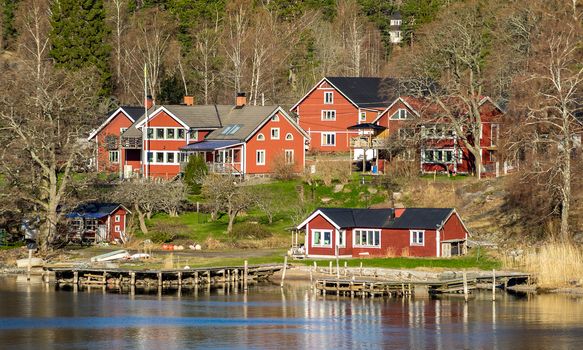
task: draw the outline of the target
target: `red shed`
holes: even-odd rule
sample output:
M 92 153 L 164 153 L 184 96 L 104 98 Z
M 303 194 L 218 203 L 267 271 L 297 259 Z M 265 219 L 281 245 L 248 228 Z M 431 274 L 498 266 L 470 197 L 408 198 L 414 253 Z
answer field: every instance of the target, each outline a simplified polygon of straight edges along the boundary
M 306 256 L 311 257 L 375 257 L 406 256 L 431 257 L 446 257 L 465 254 L 468 231 L 455 209 L 451 208 L 362 209 L 350 208 L 319 208 L 298 226 L 299 230 L 305 230 Z
M 109 242 L 117 240 L 121 242 L 125 241 L 126 237 L 126 233 L 127 215 L 132 213 L 121 204 L 111 203 L 87 203 L 78 206 L 66 215 L 69 222 L 68 229 L 69 238 L 89 242 L 98 242 L 105 241 Z

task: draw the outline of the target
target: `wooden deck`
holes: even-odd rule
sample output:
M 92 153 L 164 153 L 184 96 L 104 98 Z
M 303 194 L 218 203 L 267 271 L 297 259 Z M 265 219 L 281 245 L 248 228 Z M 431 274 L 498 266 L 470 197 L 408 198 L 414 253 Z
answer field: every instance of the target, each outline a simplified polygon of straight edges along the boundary
M 196 287 L 202 285 L 211 285 L 231 283 L 243 284 L 245 285 L 268 279 L 274 273 L 283 269 L 283 265 L 268 264 L 268 265 L 234 266 L 224 267 L 204 268 L 161 270 L 102 269 L 98 268 L 49 268 L 55 275 L 55 282 L 60 285 L 93 286 L 146 287 L 168 288 L 177 287 Z

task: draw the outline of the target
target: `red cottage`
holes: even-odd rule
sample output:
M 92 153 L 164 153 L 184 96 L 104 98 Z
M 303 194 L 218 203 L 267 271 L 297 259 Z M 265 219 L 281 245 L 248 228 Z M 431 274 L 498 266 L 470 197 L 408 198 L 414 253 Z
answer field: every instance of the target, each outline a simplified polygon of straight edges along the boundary
M 306 255 L 313 258 L 324 257 L 379 257 L 402 256 L 433 257 L 446 257 L 465 254 L 468 231 L 455 209 L 449 208 L 356 209 L 350 208 L 320 208 L 315 211 L 303 222 L 296 227 L 300 230 L 305 230 L 305 239 Z
M 126 238 L 127 215 L 132 213 L 121 204 L 107 203 L 86 203 L 79 206 L 64 216 L 68 219 L 68 234 L 70 239 L 87 242 L 108 242 L 115 241 L 124 242 Z
M 300 126 L 307 132 L 311 139 L 310 150 L 325 152 L 349 152 L 351 145 L 351 138 L 358 136 L 358 131 L 347 129 L 353 125 L 372 122 L 394 99 L 394 97 L 385 97 L 385 92 L 392 91 L 397 85 L 397 80 L 391 79 L 356 77 L 325 77 L 320 81 L 290 109 L 297 114 Z M 360 154 L 355 154 L 355 158 L 362 156 L 362 149 Z M 372 155 L 366 157 L 372 159 Z
M 143 106 L 122 106 L 108 114 L 106 119 L 97 129 L 93 130 L 87 140 L 95 144 L 94 155 L 91 161 L 93 166 L 100 172 L 112 172 L 116 173 L 120 171 L 121 150 L 120 139 L 121 134 L 125 132 L 138 118 L 144 114 L 145 110 Z

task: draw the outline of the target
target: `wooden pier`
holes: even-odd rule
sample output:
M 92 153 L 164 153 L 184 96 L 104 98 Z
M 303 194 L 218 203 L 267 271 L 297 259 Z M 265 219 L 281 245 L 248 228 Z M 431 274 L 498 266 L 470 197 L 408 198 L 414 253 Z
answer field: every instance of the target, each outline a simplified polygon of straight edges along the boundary
M 266 280 L 276 272 L 283 269 L 283 265 L 268 264 L 270 265 L 260 265 L 183 269 L 161 270 L 140 270 L 89 268 L 49 268 L 55 275 L 55 282 L 60 285 L 93 286 L 102 286 L 158 288 L 197 287 L 203 285 L 212 285 L 232 283 L 246 285 Z
M 316 290 L 320 292 L 324 295 L 331 294 L 354 297 L 355 296 L 367 297 L 395 296 L 404 297 L 402 296 L 413 295 L 414 291 L 411 283 L 392 282 L 365 280 L 352 280 L 330 279 L 322 279 L 316 281 L 315 286 Z

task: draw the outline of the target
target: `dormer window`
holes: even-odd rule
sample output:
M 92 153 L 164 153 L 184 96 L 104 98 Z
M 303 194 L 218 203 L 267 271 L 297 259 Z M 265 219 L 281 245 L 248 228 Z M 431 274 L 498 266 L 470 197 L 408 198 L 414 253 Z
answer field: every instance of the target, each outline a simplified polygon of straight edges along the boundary
M 293 135 L 291 133 L 287 133 L 285 139 L 288 140 L 293 140 Z
M 324 104 L 333 104 L 333 92 L 331 91 L 328 91 L 324 92 Z
M 360 111 L 359 116 L 359 122 L 366 122 L 366 112 L 364 111 Z
M 271 119 L 272 122 L 277 122 L 279 121 L 279 117 L 278 115 L 274 115 Z
M 265 138 L 264 134 L 260 133 L 257 135 L 257 140 L 260 141 L 264 141 L 265 139 Z
M 393 26 L 400 26 L 402 24 L 402 20 L 398 19 L 393 19 L 390 21 L 390 25 Z

